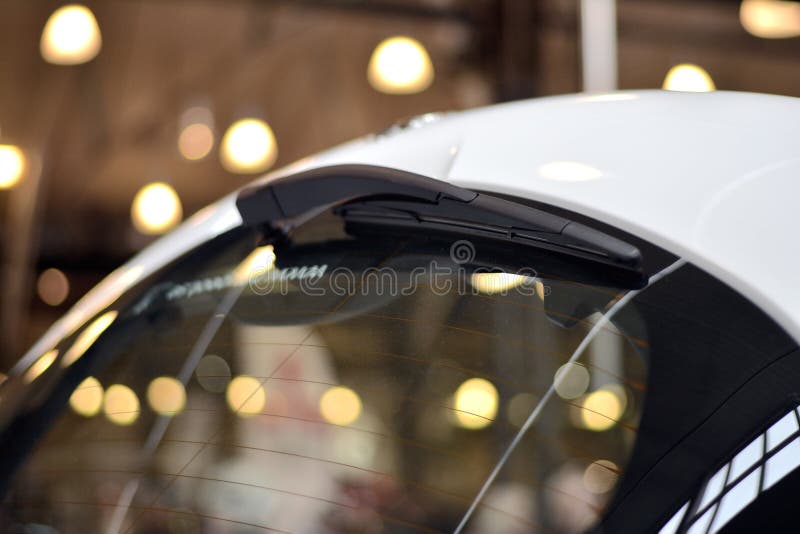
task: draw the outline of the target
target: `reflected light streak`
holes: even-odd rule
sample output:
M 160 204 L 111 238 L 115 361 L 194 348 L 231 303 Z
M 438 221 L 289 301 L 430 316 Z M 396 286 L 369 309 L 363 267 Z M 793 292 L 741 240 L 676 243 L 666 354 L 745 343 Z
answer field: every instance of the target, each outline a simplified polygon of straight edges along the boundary
M 77 4 L 70 4 L 57 9 L 48 19 L 42 33 L 40 43 L 40 51 L 43 58 L 50 63 L 60 65 L 74 65 L 88 62 L 97 56 L 102 46 L 102 40 L 99 27 L 95 16 L 87 7 Z
M 571 161 L 554 161 L 542 165 L 538 167 L 537 172 L 543 178 L 554 181 L 569 182 L 578 182 L 595 180 L 600 178 L 604 175 L 599 169 L 583 163 Z
M 362 410 L 362 403 L 360 398 L 356 392 L 349 388 L 341 386 L 337 386 L 327 389 L 320 399 L 319 404 L 319 409 L 321 414 L 325 420 L 332 424 L 345 426 L 353 423 L 360 417 Z
M 139 400 L 135 393 L 129 387 L 119 384 L 113 384 L 106 390 L 103 401 L 103 411 L 108 420 L 117 425 L 126 426 L 133 424 L 138 418 L 140 410 L 140 405 Z
M 420 42 L 410 37 L 396 36 L 387 39 L 378 44 L 371 56 L 368 67 L 367 78 L 372 87 L 381 92 L 391 94 L 409 94 L 422 92 L 432 84 L 434 77 L 434 69 L 428 52 Z
M 508 273 L 484 273 L 478 272 L 471 275 L 469 284 L 479 292 L 485 294 L 493 294 L 502 293 L 519 286 L 531 280 L 531 278 L 526 276 Z
M 261 274 L 272 269 L 276 260 L 273 244 L 255 248 L 237 267 L 234 272 L 234 282 L 239 285 L 247 283 L 255 274 Z
M 24 375 L 24 381 L 27 383 L 31 383 L 48 369 L 54 362 L 58 354 L 58 349 L 52 349 L 44 354 L 31 365 Z
M 467 429 L 483 429 L 492 423 L 498 408 L 498 393 L 493 384 L 487 380 L 480 378 L 472 378 L 461 384 L 457 390 L 454 397 L 455 419 L 458 425 Z
M 102 407 L 103 403 L 104 391 L 100 382 L 95 378 L 90 376 L 80 383 L 70 396 L 69 403 L 74 412 L 84 417 L 92 417 L 98 414 Z
M 67 367 L 79 359 L 91 346 L 97 339 L 114 321 L 118 315 L 118 311 L 110 310 L 96 319 L 80 333 L 75 341 L 65 354 L 61 362 L 62 367 Z
M 226 398 L 229 408 L 238 415 L 244 417 L 248 417 L 260 413 L 264 407 L 266 402 L 266 393 L 260 381 L 253 377 L 245 375 L 241 375 L 232 379 L 228 384 L 226 391 Z

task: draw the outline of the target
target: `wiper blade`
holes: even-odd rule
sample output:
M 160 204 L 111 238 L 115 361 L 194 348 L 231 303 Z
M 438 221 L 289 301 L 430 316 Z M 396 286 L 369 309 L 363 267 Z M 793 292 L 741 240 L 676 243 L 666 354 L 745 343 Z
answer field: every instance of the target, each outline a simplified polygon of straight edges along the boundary
M 641 272 L 642 256 L 636 246 L 572 220 L 535 208 L 455 186 L 445 182 L 402 171 L 365 165 L 343 165 L 316 169 L 271 181 L 242 191 L 237 200 L 237 206 L 246 225 L 285 229 L 322 211 L 331 208 L 349 223 L 439 230 L 504 240 L 515 244 L 554 251 L 627 271 Z

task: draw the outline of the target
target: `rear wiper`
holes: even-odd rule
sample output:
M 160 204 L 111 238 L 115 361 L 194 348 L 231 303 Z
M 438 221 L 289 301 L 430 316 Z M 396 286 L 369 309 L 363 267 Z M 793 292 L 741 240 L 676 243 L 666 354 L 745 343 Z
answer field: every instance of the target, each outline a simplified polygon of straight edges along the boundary
M 303 220 L 331 208 L 349 224 L 413 228 L 457 233 L 461 235 L 473 235 L 556 252 L 616 269 L 641 273 L 642 257 L 636 246 L 572 220 L 535 208 L 455 186 L 445 182 L 402 171 L 365 165 L 344 165 L 315 169 L 275 180 L 242 191 L 237 198 L 237 206 L 246 225 L 286 230 Z

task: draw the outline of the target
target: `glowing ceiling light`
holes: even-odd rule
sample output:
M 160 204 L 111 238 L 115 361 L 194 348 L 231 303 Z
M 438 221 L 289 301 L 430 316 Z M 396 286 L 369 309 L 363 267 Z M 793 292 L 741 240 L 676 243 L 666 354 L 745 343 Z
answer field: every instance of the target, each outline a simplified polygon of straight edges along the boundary
M 740 22 L 747 32 L 755 36 L 763 38 L 786 38 L 800 36 L 800 2 L 777 0 L 743 0 L 740 7 Z
M 178 414 L 183 410 L 186 400 L 186 393 L 183 384 L 178 380 L 172 377 L 164 376 L 153 379 L 150 383 L 147 390 L 147 399 L 150 406 L 156 413 L 166 416 L 173 416 Z
M 430 86 L 434 78 L 434 70 L 429 54 L 423 45 L 416 40 L 409 37 L 398 36 L 389 38 L 381 42 L 374 50 L 369 63 L 367 76 L 369 82 L 376 90 L 391 94 L 409 94 L 421 92 Z
M 585 488 L 590 492 L 596 494 L 601 494 L 608 493 L 616 484 L 619 477 L 620 469 L 615 463 L 609 460 L 603 460 L 601 459 L 594 462 L 585 469 L 583 476 L 583 483 Z
M 578 182 L 595 180 L 600 178 L 604 175 L 599 169 L 583 163 L 570 161 L 554 161 L 542 165 L 538 167 L 537 171 L 540 176 L 549 180 L 565 182 Z
M 260 413 L 264 407 L 266 402 L 266 393 L 260 380 L 250 376 L 241 375 L 232 379 L 228 384 L 226 391 L 226 398 L 229 408 L 238 415 L 244 417 L 248 417 Z
M 0 189 L 9 189 L 18 183 L 22 177 L 26 167 L 26 158 L 19 146 L 0 144 Z
M 491 294 L 503 293 L 509 290 L 519 286 L 531 280 L 532 279 L 526 276 L 507 273 L 483 273 L 479 272 L 471 274 L 470 281 L 470 285 L 480 293 Z
M 63 303 L 66 299 L 69 293 L 69 284 L 68 280 L 63 272 L 54 268 L 49 268 L 41 273 L 37 280 L 37 292 L 42 301 L 51 306 L 57 306 Z
M 97 56 L 101 49 L 102 41 L 99 27 L 93 13 L 87 7 L 77 4 L 70 4 L 57 9 L 49 18 L 43 30 L 40 42 L 40 50 L 43 58 L 50 63 L 60 65 L 74 65 L 88 62 Z
M 689 92 L 710 92 L 716 89 L 715 85 L 710 75 L 703 68 L 696 65 L 687 63 L 674 66 L 668 71 L 663 83 L 663 89 L 674 91 Z
M 337 386 L 327 389 L 320 399 L 319 404 L 319 410 L 324 419 L 330 423 L 337 425 L 349 425 L 354 422 L 360 417 L 362 410 L 362 403 L 360 398 L 356 392 L 349 388 L 340 386 Z
M 491 424 L 497 412 L 498 404 L 498 393 L 493 384 L 487 380 L 480 378 L 473 378 L 467 380 L 458 387 L 454 398 L 455 418 L 458 425 L 468 429 L 481 429 Z
M 90 376 L 80 383 L 70 396 L 69 403 L 74 412 L 85 417 L 92 417 L 98 413 L 101 409 L 103 404 L 104 392 L 102 385 L 96 378 Z
M 140 405 L 139 400 L 135 393 L 129 387 L 119 384 L 114 384 L 106 390 L 103 401 L 103 410 L 106 417 L 113 423 L 122 426 L 126 426 L 135 422 L 139 415 L 140 409 Z
M 220 160 L 225 169 L 234 173 L 256 173 L 265 171 L 274 164 L 277 158 L 277 143 L 273 132 L 269 125 L 263 121 L 252 118 L 248 118 L 237 121 L 230 126 L 223 137 L 220 150 Z
M 58 354 L 58 349 L 53 349 L 40 356 L 30 367 L 26 372 L 23 378 L 26 383 L 31 383 L 48 369 L 53 364 Z
M 623 412 L 624 408 L 623 403 L 617 392 L 609 388 L 601 388 L 587 395 L 582 402 L 581 416 L 581 420 L 584 427 L 590 430 L 597 431 L 605 431 L 615 426 Z
M 117 312 L 112 310 L 105 313 L 96 319 L 79 334 L 73 344 L 66 352 L 61 362 L 62 367 L 67 367 L 79 359 L 91 346 L 97 339 L 113 322 L 117 316 Z
M 151 235 L 163 233 L 173 228 L 181 221 L 183 213 L 180 200 L 175 190 L 167 184 L 162 182 L 155 182 L 145 186 L 135 195 L 131 210 L 131 215 L 134 226 L 141 233 Z
M 559 396 L 565 399 L 574 399 L 579 397 L 585 393 L 590 383 L 590 376 L 588 371 L 585 366 L 577 363 L 566 363 L 557 370 L 554 377 L 554 389 Z

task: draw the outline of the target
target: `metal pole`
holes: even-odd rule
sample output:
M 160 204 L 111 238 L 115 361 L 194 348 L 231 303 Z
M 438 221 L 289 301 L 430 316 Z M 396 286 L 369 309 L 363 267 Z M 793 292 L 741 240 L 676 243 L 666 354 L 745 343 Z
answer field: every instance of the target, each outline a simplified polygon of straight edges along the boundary
M 616 0 L 581 0 L 580 10 L 581 43 L 582 61 L 583 91 L 588 92 L 605 92 L 617 89 L 617 42 L 616 19 Z

